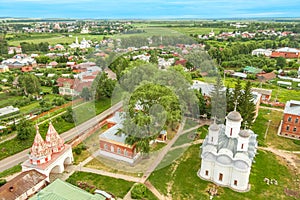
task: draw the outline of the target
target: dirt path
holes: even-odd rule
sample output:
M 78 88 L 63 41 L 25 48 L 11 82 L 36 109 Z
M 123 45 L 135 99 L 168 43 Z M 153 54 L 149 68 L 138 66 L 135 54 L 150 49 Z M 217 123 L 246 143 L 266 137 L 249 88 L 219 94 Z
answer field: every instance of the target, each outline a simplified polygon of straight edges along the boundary
M 272 147 L 257 147 L 260 149 L 272 152 L 274 154 L 284 159 L 288 164 L 291 168 L 293 171 L 294 169 L 299 176 L 300 172 L 300 169 L 297 163 L 297 159 L 298 161 L 299 159 L 296 154 L 300 152 L 287 151 L 285 150 L 276 149 Z

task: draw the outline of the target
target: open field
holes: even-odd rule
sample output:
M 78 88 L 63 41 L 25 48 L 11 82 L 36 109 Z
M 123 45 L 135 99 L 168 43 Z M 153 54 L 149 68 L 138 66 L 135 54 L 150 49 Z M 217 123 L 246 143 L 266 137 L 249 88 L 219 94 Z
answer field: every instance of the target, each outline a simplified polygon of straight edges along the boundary
M 259 151 L 252 168 L 250 177 L 251 191 L 244 193 L 238 193 L 226 188 L 218 187 L 218 194 L 217 199 L 263 199 L 295 199 L 284 194 L 284 188 L 286 187 L 290 189 L 297 190 L 298 186 L 295 181 L 296 178 L 292 171 L 287 168 L 283 161 L 271 153 L 263 151 Z M 170 165 L 155 171 L 149 178 L 150 182 L 163 194 L 167 196 L 169 194 L 174 200 L 185 199 L 208 199 L 209 197 L 207 191 L 213 184 L 201 179 L 197 176 L 197 171 L 199 170 L 201 161 L 199 157 L 199 145 L 192 145 L 183 155 L 183 156 L 175 161 Z M 266 177 L 270 179 L 274 178 L 278 181 L 278 185 L 268 185 L 262 180 Z
M 65 36 L 61 34 L 61 35 L 54 34 L 54 35 L 45 34 L 45 35 L 38 38 L 31 38 L 20 40 L 9 40 L 8 42 L 10 46 L 16 46 L 20 45 L 20 43 L 24 42 L 33 43 L 37 44 L 35 43 L 47 42 L 51 45 L 60 44 L 66 44 L 66 43 L 70 44 L 74 42 L 75 42 L 77 36 L 79 41 L 79 42 L 84 38 L 87 40 L 95 40 L 99 41 L 103 39 L 103 35 L 97 35 L 79 34 L 69 34 L 73 36 L 71 37 Z

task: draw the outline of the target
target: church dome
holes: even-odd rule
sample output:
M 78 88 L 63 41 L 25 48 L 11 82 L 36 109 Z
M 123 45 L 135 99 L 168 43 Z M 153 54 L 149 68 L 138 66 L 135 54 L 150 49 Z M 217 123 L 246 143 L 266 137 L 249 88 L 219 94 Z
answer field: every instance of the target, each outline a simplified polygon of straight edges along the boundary
M 239 112 L 235 111 L 230 112 L 227 116 L 227 119 L 234 121 L 241 121 L 242 119 L 242 118 Z
M 214 131 L 219 131 L 219 126 L 215 123 L 214 123 L 209 126 L 209 130 Z
M 239 136 L 243 137 L 244 138 L 248 138 L 250 135 L 250 131 L 248 130 L 242 130 L 239 132 Z

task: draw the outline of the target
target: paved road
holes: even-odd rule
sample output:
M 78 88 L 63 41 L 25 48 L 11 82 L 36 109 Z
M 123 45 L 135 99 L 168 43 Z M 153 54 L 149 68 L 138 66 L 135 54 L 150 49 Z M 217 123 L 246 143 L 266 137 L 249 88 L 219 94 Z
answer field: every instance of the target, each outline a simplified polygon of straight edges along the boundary
M 95 125 L 113 113 L 121 108 L 122 104 L 120 101 L 119 103 L 106 110 L 100 114 L 83 123 L 68 131 L 61 134 L 61 137 L 66 141 L 68 141 L 77 136 L 83 133 L 87 130 Z M 14 155 L 4 159 L 0 161 L 0 172 L 1 172 L 14 166 L 20 163 L 25 161 L 28 157 L 28 154 L 30 150 L 29 148 L 25 150 Z

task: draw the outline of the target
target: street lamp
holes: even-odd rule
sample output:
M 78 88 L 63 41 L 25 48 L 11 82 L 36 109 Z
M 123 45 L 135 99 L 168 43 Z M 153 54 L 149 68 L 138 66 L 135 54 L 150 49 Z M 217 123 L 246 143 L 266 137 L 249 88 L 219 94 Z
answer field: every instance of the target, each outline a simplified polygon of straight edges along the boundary
M 272 120 L 270 120 L 269 119 L 268 124 L 264 137 L 264 139 L 266 139 L 269 127 Z

